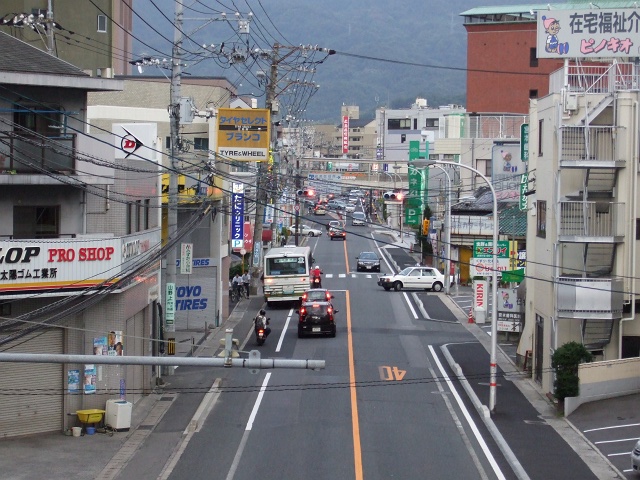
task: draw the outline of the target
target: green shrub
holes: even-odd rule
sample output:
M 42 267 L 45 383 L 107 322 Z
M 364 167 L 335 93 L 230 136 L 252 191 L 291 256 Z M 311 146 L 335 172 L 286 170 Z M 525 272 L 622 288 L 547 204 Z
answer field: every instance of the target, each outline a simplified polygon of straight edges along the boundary
M 579 395 L 579 383 L 578 370 L 579 364 L 592 361 L 592 355 L 583 345 L 574 341 L 565 344 L 558 348 L 554 353 L 552 357 L 552 365 L 556 374 L 556 379 L 554 383 L 556 399 L 563 400 L 567 397 L 574 397 Z

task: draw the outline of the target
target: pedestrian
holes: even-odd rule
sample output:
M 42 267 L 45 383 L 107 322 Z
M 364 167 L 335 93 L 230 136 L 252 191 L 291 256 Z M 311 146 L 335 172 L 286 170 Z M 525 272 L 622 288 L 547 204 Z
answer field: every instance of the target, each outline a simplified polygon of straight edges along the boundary
M 280 244 L 281 246 L 285 246 L 287 243 L 287 237 L 283 235 L 282 234 Z
M 247 271 L 242 277 L 242 281 L 246 292 L 246 297 L 249 298 L 250 296 L 250 290 L 251 276 L 248 270 Z
M 235 291 L 238 293 L 238 299 L 240 296 L 240 289 L 242 288 L 243 284 L 242 278 L 239 273 L 236 273 L 232 281 L 233 289 Z

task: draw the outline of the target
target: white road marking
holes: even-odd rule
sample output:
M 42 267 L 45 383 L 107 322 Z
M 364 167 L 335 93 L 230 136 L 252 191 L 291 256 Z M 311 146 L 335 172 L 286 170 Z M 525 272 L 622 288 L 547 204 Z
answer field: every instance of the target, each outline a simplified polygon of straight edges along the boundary
M 418 320 L 418 316 L 410 301 L 408 296 L 406 292 L 402 292 L 403 295 L 407 304 L 413 315 L 414 319 Z
M 340 274 L 339 273 L 338 278 L 345 278 L 346 276 L 346 274 Z
M 325 278 L 333 278 L 333 274 L 325 274 Z
M 291 309 L 288 315 L 284 326 L 275 351 L 276 352 L 280 352 L 289 323 L 293 314 L 293 309 Z
M 239 465 L 240 460 L 248 439 L 254 421 L 268 383 L 272 372 L 268 372 L 266 375 L 253 408 L 241 440 L 225 480 L 232 480 Z
M 632 424 L 628 424 L 615 426 L 604 427 L 591 429 L 584 430 L 583 433 L 612 429 L 628 427 L 635 427 L 640 426 L 640 423 L 636 423 Z
M 436 354 L 432 345 L 427 345 L 430 351 L 440 372 L 442 378 L 447 384 L 449 388 L 464 416 L 476 439 L 480 445 L 486 457 L 494 472 L 499 479 L 506 479 L 506 478 L 500 468 L 479 431 L 476 425 L 449 377 L 443 367 L 439 359 Z

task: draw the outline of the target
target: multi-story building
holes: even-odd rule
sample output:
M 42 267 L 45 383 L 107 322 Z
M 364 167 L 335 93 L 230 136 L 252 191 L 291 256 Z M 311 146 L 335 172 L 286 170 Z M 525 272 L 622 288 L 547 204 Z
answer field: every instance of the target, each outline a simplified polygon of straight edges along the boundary
M 2 352 L 51 354 L 142 355 L 157 353 L 159 325 L 161 233 L 160 202 L 160 160 L 156 144 L 157 130 L 155 124 L 114 125 L 112 129 L 88 134 L 87 92 L 122 90 L 122 81 L 92 77 L 71 65 L 6 34 L 0 33 L 1 78 L 0 83 L 0 200 L 2 215 L 0 228 L 0 343 Z M 104 408 L 106 399 L 121 391 L 134 403 L 153 387 L 157 373 L 151 366 L 1 363 L 0 380 L 4 394 L 0 399 L 0 437 L 61 430 L 75 420 L 70 415 L 83 408 Z M 36 388 L 48 395 L 6 395 L 27 388 Z
M 571 340 L 582 344 L 600 361 L 640 356 L 640 324 L 635 313 L 638 263 L 635 252 L 638 247 L 638 104 L 640 97 L 636 86 L 640 80 L 640 73 L 634 63 L 613 63 L 584 66 L 573 63 L 551 75 L 551 94 L 532 103 L 531 116 L 530 167 L 535 177 L 534 190 L 529 209 L 527 266 L 526 321 L 523 339 L 532 339 L 520 348 L 533 351 L 533 376 L 548 392 L 553 390 L 550 352 Z
M 473 8 L 460 14 L 464 19 L 464 26 L 467 32 L 467 80 L 466 107 L 467 111 L 483 114 L 494 113 L 510 113 L 529 114 L 529 100 L 545 96 L 548 92 L 548 75 L 562 66 L 561 58 L 538 58 L 536 40 L 536 13 L 541 5 L 524 4 L 508 6 L 487 6 Z M 546 8 L 564 8 L 562 4 L 557 5 L 553 4 Z
M 98 0 L 91 2 L 36 0 L 29 2 L 18 0 L 6 0 L 2 2 L 3 10 L 0 14 L 6 22 L 2 31 L 9 34 L 74 65 L 92 75 L 109 78 L 115 75 L 126 75 L 131 73 L 132 37 L 130 33 L 133 28 L 133 0 Z M 27 3 L 29 8 L 24 8 Z
M 178 226 L 185 224 L 205 199 L 215 202 L 219 212 L 223 211 L 222 204 L 229 201 L 231 188 L 229 173 L 234 167 L 234 162 L 214 159 L 217 108 L 228 107 L 235 94 L 235 88 L 225 78 L 185 76 L 181 81 L 181 94 L 196 110 L 191 119 L 180 126 L 179 161 L 177 167 L 183 174 L 179 176 L 179 199 Z M 177 286 L 197 277 L 201 294 L 196 302 L 177 302 L 176 328 L 202 329 L 217 325 L 228 317 L 228 274 L 231 260 L 229 242 L 230 221 L 228 215 L 218 215 L 213 221 L 204 223 L 185 236 L 181 242 L 193 244 L 195 271 L 188 276 L 178 274 Z M 117 77 L 123 81 L 123 90 L 117 91 L 90 93 L 88 115 L 91 134 L 112 129 L 114 124 L 148 122 L 156 124 L 162 163 L 167 168 L 171 168 L 170 153 L 170 127 L 167 106 L 170 100 L 170 81 L 164 77 L 143 76 Z M 163 238 L 166 238 L 168 195 L 163 196 Z M 255 168 L 239 181 L 247 183 L 247 193 L 251 184 L 255 184 Z M 163 192 L 168 192 L 169 174 L 164 175 Z M 208 191 L 212 178 L 217 188 Z M 183 317 L 189 318 L 190 322 L 183 322 Z

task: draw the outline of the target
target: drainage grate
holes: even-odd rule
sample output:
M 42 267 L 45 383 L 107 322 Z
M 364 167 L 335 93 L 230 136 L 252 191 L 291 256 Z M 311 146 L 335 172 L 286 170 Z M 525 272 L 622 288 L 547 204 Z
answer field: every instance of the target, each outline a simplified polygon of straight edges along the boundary
M 172 401 L 176 398 L 174 397 L 162 397 L 158 400 L 161 401 Z
M 140 425 L 136 428 L 139 430 L 150 430 L 154 428 L 154 425 Z

